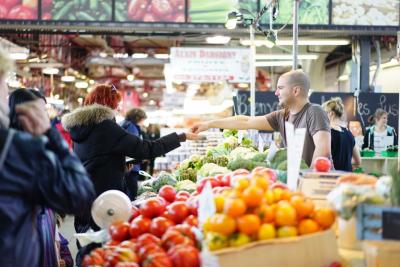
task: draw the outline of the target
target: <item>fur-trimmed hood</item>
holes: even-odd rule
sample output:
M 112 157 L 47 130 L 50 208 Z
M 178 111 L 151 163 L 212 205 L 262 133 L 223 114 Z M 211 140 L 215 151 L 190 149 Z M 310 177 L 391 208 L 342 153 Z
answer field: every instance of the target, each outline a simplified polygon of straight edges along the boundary
M 86 138 L 87 136 L 92 130 L 94 126 L 106 120 L 113 120 L 115 116 L 114 111 L 110 108 L 102 105 L 96 104 L 92 104 L 94 105 L 85 106 L 74 110 L 70 113 L 63 116 L 61 121 L 63 128 L 71 134 L 71 137 L 74 142 L 78 142 Z

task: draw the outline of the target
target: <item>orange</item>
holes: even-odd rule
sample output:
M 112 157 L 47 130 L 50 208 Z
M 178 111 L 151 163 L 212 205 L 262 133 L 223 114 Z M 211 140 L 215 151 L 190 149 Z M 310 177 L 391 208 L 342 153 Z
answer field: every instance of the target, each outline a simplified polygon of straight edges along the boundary
M 309 216 L 313 213 L 314 209 L 314 204 L 311 200 L 298 195 L 295 195 L 291 197 L 290 202 L 291 204 L 296 210 L 298 218 L 301 219 L 305 218 Z
M 241 177 L 234 178 L 234 188 L 239 191 L 243 191 L 244 190 L 249 186 L 250 182 L 247 176 L 239 176 Z
M 235 232 L 236 228 L 236 223 L 234 219 L 224 214 L 214 214 L 214 215 L 210 217 L 207 221 L 207 227 L 203 227 L 209 231 L 210 231 L 219 233 L 223 235 L 229 236 L 231 234 Z
M 251 180 L 251 185 L 254 185 L 263 189 L 263 191 L 264 191 L 268 190 L 269 186 L 269 182 L 268 179 L 262 176 L 253 176 L 253 178 Z
M 257 233 L 260 227 L 261 223 L 261 221 L 258 216 L 257 216 L 253 214 L 247 214 L 242 216 L 237 219 L 237 225 L 240 232 L 245 234 L 250 235 Z
M 265 240 L 272 239 L 276 237 L 276 230 L 274 225 L 272 224 L 262 224 L 259 229 L 258 234 L 258 240 Z
M 296 222 L 297 217 L 296 210 L 290 205 L 285 203 L 283 204 L 278 204 L 278 206 L 276 212 L 276 217 L 275 221 L 277 225 L 282 226 L 290 226 L 295 224 Z
M 319 231 L 320 229 L 319 225 L 313 220 L 311 219 L 305 219 L 301 220 L 298 226 L 298 231 L 300 235 L 309 234 L 314 233 Z
M 218 195 L 214 196 L 214 201 L 216 209 L 217 214 L 218 213 L 222 212 L 224 208 L 225 198 L 221 195 Z
M 268 204 L 269 205 L 273 204 L 274 202 L 275 204 L 274 194 L 272 190 L 269 190 L 265 192 L 264 195 L 264 203 Z
M 282 226 L 284 227 L 280 227 L 277 232 L 277 236 L 280 238 L 289 237 L 297 236 L 298 234 L 297 228 L 293 226 Z
M 281 188 L 276 188 L 272 190 L 273 192 L 274 197 L 274 201 L 277 202 L 281 200 L 283 200 L 283 191 L 285 191 Z
M 246 203 L 241 199 L 227 199 L 225 202 L 224 209 L 224 213 L 233 218 L 239 217 L 245 213 L 247 208 Z
M 290 200 L 292 196 L 292 192 L 288 190 L 283 190 L 281 195 L 281 199 L 284 200 Z
M 263 223 L 273 223 L 275 220 L 275 210 L 273 206 L 263 204 L 256 210 L 256 214 L 259 216 Z
M 262 202 L 263 198 L 263 190 L 259 187 L 252 185 L 251 185 L 243 191 L 243 193 L 242 198 L 248 207 L 255 207 L 259 206 Z
M 334 211 L 329 208 L 320 208 L 322 209 L 317 209 L 314 213 L 312 217 L 320 226 L 324 228 L 328 228 L 334 223 L 335 219 L 335 215 Z

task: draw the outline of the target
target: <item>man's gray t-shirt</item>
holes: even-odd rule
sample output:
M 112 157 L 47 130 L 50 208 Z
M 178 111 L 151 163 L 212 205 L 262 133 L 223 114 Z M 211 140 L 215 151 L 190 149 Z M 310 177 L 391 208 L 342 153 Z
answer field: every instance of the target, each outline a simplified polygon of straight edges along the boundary
M 291 114 L 287 109 L 283 109 L 276 111 L 270 113 L 265 116 L 270 125 L 275 131 L 279 131 L 282 137 L 284 145 L 286 145 L 285 121 L 291 122 L 294 126 L 295 129 L 300 128 L 306 128 L 306 132 L 305 141 L 303 149 L 303 153 L 302 157 L 306 164 L 310 166 L 311 164 L 315 148 L 315 145 L 313 139 L 313 135 L 319 131 L 326 131 L 330 133 L 330 125 L 329 120 L 326 113 L 320 105 L 308 103 L 302 108 L 302 110 L 296 114 Z

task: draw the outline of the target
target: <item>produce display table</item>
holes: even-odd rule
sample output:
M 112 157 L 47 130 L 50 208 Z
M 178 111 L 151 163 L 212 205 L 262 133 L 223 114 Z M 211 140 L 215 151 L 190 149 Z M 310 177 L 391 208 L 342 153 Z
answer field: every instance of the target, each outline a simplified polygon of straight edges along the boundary
M 364 172 L 367 173 L 371 173 L 388 174 L 391 168 L 396 165 L 398 160 L 397 157 L 385 157 L 378 156 L 374 157 L 362 157 L 361 166 Z

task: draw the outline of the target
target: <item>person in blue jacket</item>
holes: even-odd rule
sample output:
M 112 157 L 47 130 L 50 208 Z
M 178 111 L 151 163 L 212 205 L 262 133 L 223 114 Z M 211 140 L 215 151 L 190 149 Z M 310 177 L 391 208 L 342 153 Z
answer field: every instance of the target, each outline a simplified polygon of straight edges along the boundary
M 147 117 L 146 113 L 142 109 L 138 108 L 132 108 L 126 112 L 125 116 L 125 120 L 121 122 L 121 127 L 125 129 L 129 133 L 143 139 L 143 136 L 140 125 L 142 125 Z M 132 168 L 127 171 L 125 175 L 125 180 L 127 193 L 131 200 L 134 200 L 137 194 L 138 186 L 139 173 L 140 169 L 140 164 L 134 164 Z
M 22 127 L 26 132 L 22 132 L 9 128 L 8 106 L 7 102 L 8 88 L 5 80 L 14 65 L 7 53 L 0 48 L 0 256 L 0 267 L 36 267 L 43 266 L 42 257 L 43 252 L 41 247 L 37 229 L 35 226 L 37 214 L 40 206 L 45 206 L 61 213 L 75 214 L 83 210 L 89 210 L 95 197 L 94 187 L 87 173 L 78 158 L 70 152 L 67 145 L 59 134 L 57 130 L 50 127 L 50 121 L 41 100 L 30 101 L 16 106 L 15 109 Z

